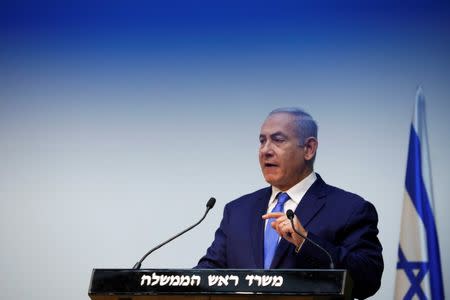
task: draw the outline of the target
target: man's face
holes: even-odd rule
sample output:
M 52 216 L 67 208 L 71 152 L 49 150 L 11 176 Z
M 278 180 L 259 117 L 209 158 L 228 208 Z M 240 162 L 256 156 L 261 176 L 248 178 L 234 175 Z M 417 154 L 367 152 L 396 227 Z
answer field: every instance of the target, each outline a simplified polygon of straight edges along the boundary
M 304 147 L 301 146 L 295 126 L 295 116 L 288 113 L 276 113 L 268 117 L 263 124 L 261 128 L 260 137 L 259 160 L 263 175 L 266 181 L 272 185 L 284 191 L 288 189 L 296 184 L 309 174 L 310 171 L 306 166 Z

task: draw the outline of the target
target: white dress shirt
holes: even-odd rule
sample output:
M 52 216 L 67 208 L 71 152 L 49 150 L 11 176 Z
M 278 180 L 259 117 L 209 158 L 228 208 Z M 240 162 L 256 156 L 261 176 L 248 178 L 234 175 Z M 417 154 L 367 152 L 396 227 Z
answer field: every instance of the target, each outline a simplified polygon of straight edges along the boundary
M 295 212 L 296 209 L 301 200 L 308 190 L 317 179 L 315 172 L 311 172 L 311 173 L 301 181 L 286 191 L 282 191 L 276 187 L 272 186 L 272 193 L 268 204 L 267 213 L 272 211 L 276 205 L 277 201 L 276 196 L 281 192 L 285 192 L 289 195 L 290 199 L 284 203 L 284 212 L 290 209 Z M 264 226 L 267 227 L 267 219 Z

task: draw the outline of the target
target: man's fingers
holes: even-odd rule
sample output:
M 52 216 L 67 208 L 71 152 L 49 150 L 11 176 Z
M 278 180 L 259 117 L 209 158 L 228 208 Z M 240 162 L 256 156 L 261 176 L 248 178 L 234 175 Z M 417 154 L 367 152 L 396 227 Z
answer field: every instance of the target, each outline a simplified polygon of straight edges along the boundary
M 261 217 L 266 220 L 268 219 L 272 219 L 274 220 L 269 220 L 270 224 L 275 231 L 283 238 L 289 242 L 297 246 L 304 240 L 299 238 L 295 235 L 293 230 L 291 222 L 284 213 L 280 212 L 276 212 L 274 213 L 267 213 Z M 303 232 L 304 230 L 301 224 L 296 216 L 294 218 L 294 225 L 299 231 Z
M 285 219 L 280 218 L 280 219 L 277 220 L 271 223 L 272 227 L 282 236 L 285 237 L 286 233 L 290 233 L 292 231 L 290 223 Z
M 294 241 L 292 235 L 293 231 L 292 226 L 290 221 L 284 213 L 280 212 L 274 212 L 272 213 L 268 213 L 262 216 L 263 219 L 275 219 L 272 221 L 269 220 L 271 227 L 276 230 L 279 235 L 290 242 Z
M 265 214 L 262 217 L 263 219 L 278 218 L 285 215 L 284 213 L 280 212 L 273 212 Z

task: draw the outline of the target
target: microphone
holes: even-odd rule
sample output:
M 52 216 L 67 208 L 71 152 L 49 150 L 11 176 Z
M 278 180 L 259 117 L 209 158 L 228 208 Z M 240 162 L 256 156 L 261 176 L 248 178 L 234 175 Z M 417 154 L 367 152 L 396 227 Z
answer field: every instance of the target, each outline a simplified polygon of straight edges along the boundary
M 297 234 L 314 245 L 320 249 L 325 253 L 326 253 L 329 258 L 330 262 L 330 269 L 334 269 L 334 264 L 331 256 L 329 252 L 321 246 L 304 235 L 297 231 L 294 225 L 293 218 L 294 220 L 294 212 L 290 209 L 288 210 L 287 210 L 286 214 L 291 223 L 292 228 L 296 234 Z
M 206 210 L 204 214 L 200 220 L 186 229 L 174 236 L 158 245 L 147 252 L 132 268 L 136 270 L 140 269 L 142 263 L 147 257 L 149 255 L 161 247 L 178 237 L 190 230 L 198 225 L 204 220 L 210 209 L 214 207 L 216 200 L 213 196 L 208 201 L 206 205 Z

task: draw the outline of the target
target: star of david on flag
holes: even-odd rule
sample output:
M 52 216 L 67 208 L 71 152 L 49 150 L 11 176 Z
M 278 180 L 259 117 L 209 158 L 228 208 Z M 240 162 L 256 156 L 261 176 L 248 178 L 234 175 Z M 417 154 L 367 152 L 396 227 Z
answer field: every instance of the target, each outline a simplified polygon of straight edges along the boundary
M 417 91 L 413 119 L 410 134 L 404 196 L 397 267 L 395 293 L 395 299 L 430 299 L 437 300 L 444 299 L 443 284 L 437 231 L 433 211 L 433 199 L 430 162 L 428 148 L 427 130 L 425 116 L 425 100 L 422 89 L 420 86 Z

